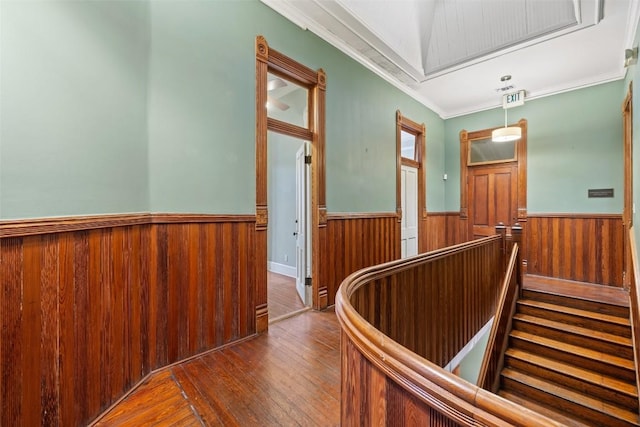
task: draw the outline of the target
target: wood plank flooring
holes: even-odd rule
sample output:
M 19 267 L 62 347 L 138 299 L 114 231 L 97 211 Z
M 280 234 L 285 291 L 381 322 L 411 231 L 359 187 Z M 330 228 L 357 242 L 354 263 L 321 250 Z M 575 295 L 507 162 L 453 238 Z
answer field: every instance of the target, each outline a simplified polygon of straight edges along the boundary
M 125 425 L 146 426 L 218 426 L 338 426 L 340 421 L 340 329 L 335 313 L 332 309 L 324 312 L 308 311 L 270 325 L 267 333 L 237 344 L 198 357 L 154 374 L 131 394 L 101 418 L 95 426 L 121 426 Z
M 268 314 L 270 321 L 274 321 L 279 320 L 288 315 L 304 309 L 305 307 L 298 294 L 296 288 L 295 278 L 293 278 L 276 273 L 268 272 Z
M 538 291 L 545 292 L 577 298 L 589 301 L 594 301 L 617 305 L 624 307 L 629 307 L 629 299 L 628 292 L 622 288 L 568 280 L 534 275 L 525 275 L 524 278 L 523 288 Z

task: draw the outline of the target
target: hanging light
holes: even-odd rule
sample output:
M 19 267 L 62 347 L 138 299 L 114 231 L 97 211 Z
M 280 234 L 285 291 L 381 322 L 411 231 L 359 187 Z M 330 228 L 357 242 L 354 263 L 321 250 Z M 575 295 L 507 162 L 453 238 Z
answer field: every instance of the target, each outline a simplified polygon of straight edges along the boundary
M 510 127 L 506 124 L 508 123 L 507 116 L 507 109 L 504 109 L 505 115 L 505 127 L 497 128 L 492 131 L 492 142 L 508 142 L 518 140 L 520 139 L 522 134 L 520 126 L 512 126 Z
M 507 98 L 512 100 L 512 105 L 522 105 L 524 102 L 524 91 L 520 91 L 518 96 L 514 96 L 514 94 L 504 95 L 503 99 L 503 107 L 505 115 L 505 124 L 504 128 L 498 128 L 492 131 L 492 142 L 508 142 L 517 140 L 521 138 L 521 128 L 517 126 L 508 127 L 507 110 L 509 101 L 504 98 L 509 96 L 514 98 Z M 511 80 L 511 75 L 505 75 L 500 78 L 500 80 L 504 86 L 497 89 L 499 91 L 504 92 L 514 88 L 514 86 L 508 82 Z

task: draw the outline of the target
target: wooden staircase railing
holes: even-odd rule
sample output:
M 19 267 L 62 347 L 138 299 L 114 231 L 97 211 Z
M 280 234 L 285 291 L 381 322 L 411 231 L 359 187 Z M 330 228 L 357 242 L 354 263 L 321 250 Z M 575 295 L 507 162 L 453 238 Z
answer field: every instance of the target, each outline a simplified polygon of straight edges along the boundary
M 509 333 L 511 329 L 511 322 L 516 309 L 516 302 L 520 293 L 521 283 L 520 285 L 517 272 L 518 262 L 518 247 L 517 243 L 513 245 L 511 255 L 503 282 L 502 289 L 494 319 L 485 351 L 477 382 L 477 386 L 494 393 L 498 390 L 500 374 L 503 366 L 504 355 L 509 341 Z
M 346 426 L 375 425 L 490 426 L 557 426 L 561 424 L 457 377 L 443 368 L 495 313 L 505 261 L 502 249 L 505 245 L 504 237 L 494 236 L 405 259 L 370 267 L 354 273 L 343 281 L 336 296 L 336 313 L 341 324 L 341 425 Z
M 630 274 L 629 281 L 630 310 L 631 314 L 632 336 L 635 360 L 636 372 L 636 384 L 640 385 L 640 305 L 640 295 L 636 280 L 638 277 L 638 260 L 635 240 L 634 227 L 630 227 L 628 234 L 630 252 L 632 269 L 628 274 Z

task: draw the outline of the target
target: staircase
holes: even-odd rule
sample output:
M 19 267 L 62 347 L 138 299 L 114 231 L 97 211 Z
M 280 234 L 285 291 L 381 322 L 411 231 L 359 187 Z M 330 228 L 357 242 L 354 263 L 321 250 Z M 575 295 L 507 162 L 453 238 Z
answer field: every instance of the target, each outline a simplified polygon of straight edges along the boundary
M 508 399 L 570 426 L 639 426 L 637 391 L 629 311 L 627 307 L 552 294 L 548 292 L 525 289 L 517 303 L 508 347 L 505 353 L 498 394 Z

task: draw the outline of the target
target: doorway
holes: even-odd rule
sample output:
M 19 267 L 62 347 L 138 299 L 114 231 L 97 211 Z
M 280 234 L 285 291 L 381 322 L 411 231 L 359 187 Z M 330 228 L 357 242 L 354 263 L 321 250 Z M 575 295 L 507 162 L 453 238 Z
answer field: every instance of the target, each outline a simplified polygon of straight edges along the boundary
M 510 227 L 517 221 L 517 165 L 509 164 L 507 165 L 489 165 L 472 167 L 470 171 L 469 190 L 471 235 L 472 239 L 495 235 L 495 226 L 500 223 Z
M 460 190 L 461 220 L 468 220 L 468 235 L 470 240 L 495 234 L 495 226 L 501 223 L 505 225 L 510 235 L 510 227 L 517 223 L 524 227 L 527 220 L 526 195 L 527 133 L 527 122 L 522 118 L 515 126 L 519 126 L 523 132 L 520 140 L 508 142 L 495 142 L 490 139 L 493 128 L 470 132 L 464 130 L 460 132 L 461 176 Z M 523 259 L 526 260 L 526 238 L 523 238 Z
M 401 201 L 403 215 L 401 222 L 401 258 L 406 258 L 418 254 L 418 208 L 417 204 L 418 194 L 417 188 L 418 180 L 418 169 L 412 166 L 402 165 L 401 170 L 401 184 L 402 188 Z
M 624 261 L 623 272 L 623 286 L 628 290 L 632 279 L 633 266 L 632 264 L 629 231 L 633 224 L 633 214 L 635 210 L 633 200 L 633 127 L 632 83 L 630 83 L 627 95 L 623 103 L 623 122 L 624 166 L 624 195 L 623 218 L 624 235 L 623 240 Z
M 307 166 L 308 188 L 307 198 L 308 202 L 306 234 L 306 256 L 308 260 L 316 260 L 326 243 L 325 148 L 325 112 L 326 76 L 322 69 L 313 70 L 271 48 L 263 36 L 257 36 L 255 41 L 256 67 L 256 219 L 254 252 L 256 265 L 255 276 L 255 291 L 251 297 L 255 307 L 255 328 L 258 333 L 267 330 L 269 322 L 268 295 L 268 229 L 273 226 L 268 197 L 268 147 L 270 143 L 267 132 L 295 139 L 300 146 L 305 140 L 310 154 L 306 156 L 311 163 Z M 315 262 L 305 268 L 311 273 L 305 279 L 305 298 L 311 306 L 317 309 L 325 308 L 327 304 L 327 286 L 321 286 L 322 280 L 319 263 Z M 289 225 L 289 236 L 294 237 L 295 223 Z M 295 113 L 297 104 L 301 106 L 303 114 Z
M 268 259 L 267 294 L 269 322 L 278 321 L 298 313 L 310 305 L 311 293 L 307 285 L 310 276 L 309 249 L 310 245 L 309 230 L 309 201 L 308 174 L 309 166 L 306 162 L 308 149 L 308 142 L 290 136 L 268 131 L 268 202 L 270 209 L 267 248 Z M 288 100 L 292 107 L 294 103 Z
M 419 124 L 407 118 L 398 110 L 396 114 L 396 158 L 397 162 L 396 177 L 396 208 L 400 230 L 400 252 L 402 258 L 413 256 L 426 251 L 426 246 L 424 237 L 426 233 L 425 227 L 427 215 L 426 210 L 426 200 L 425 167 L 426 161 L 425 138 L 426 129 L 424 123 Z

